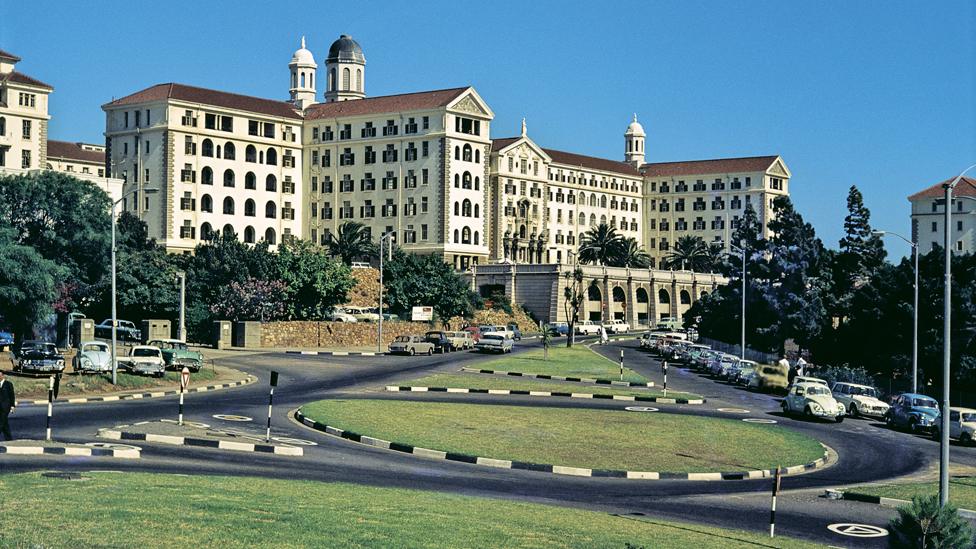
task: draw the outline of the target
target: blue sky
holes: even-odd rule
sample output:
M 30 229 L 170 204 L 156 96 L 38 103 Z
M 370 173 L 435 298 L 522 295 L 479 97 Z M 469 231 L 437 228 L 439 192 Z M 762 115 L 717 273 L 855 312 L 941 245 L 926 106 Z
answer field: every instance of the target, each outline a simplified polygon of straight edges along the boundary
M 544 146 L 611 158 L 623 158 L 623 132 L 635 110 L 647 132 L 649 162 L 780 153 L 792 170 L 791 195 L 829 248 L 841 237 L 847 188 L 854 183 L 862 190 L 876 226 L 909 234 L 908 194 L 953 175 L 976 160 L 976 1 L 742 2 L 388 2 L 309 3 L 233 2 L 48 2 L 37 0 L 0 6 L 0 47 L 24 58 L 18 69 L 53 85 L 51 138 L 103 142 L 104 118 L 100 104 L 156 83 L 173 81 L 272 98 L 287 98 L 287 63 L 303 33 L 321 66 L 329 45 L 341 32 L 355 36 L 367 56 L 367 94 L 378 95 L 473 84 L 496 113 L 491 134 L 497 138 L 517 134 L 521 117 L 527 118 L 530 137 Z M 892 240 L 888 249 L 901 256 L 908 248 Z

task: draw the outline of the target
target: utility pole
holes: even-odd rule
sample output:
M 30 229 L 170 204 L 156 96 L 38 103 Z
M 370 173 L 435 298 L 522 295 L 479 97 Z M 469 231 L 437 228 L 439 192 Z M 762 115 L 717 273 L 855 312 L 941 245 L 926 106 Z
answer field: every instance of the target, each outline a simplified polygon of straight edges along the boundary
M 182 271 L 177 273 L 180 283 L 180 295 L 179 318 L 177 337 L 181 341 L 186 342 L 185 315 L 185 291 L 186 273 Z

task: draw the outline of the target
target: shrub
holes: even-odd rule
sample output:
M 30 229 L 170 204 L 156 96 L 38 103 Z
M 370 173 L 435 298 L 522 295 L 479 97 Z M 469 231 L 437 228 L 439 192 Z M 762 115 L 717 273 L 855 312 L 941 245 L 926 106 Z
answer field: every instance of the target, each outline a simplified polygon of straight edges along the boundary
M 941 508 L 937 496 L 924 497 L 916 496 L 909 505 L 903 506 L 898 509 L 899 516 L 890 522 L 891 536 L 888 543 L 892 548 L 903 549 L 916 548 L 927 549 L 966 549 L 973 546 L 973 532 L 968 522 L 960 516 L 955 506 L 948 504 Z

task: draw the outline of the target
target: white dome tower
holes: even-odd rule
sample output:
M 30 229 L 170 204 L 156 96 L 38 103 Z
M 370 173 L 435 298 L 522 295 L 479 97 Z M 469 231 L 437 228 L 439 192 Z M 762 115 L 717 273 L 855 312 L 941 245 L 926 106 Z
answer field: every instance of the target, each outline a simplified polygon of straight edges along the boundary
M 640 167 L 645 161 L 645 139 L 646 135 L 642 126 L 637 120 L 636 112 L 632 120 L 625 133 L 625 161 L 632 164 L 636 167 Z
M 302 110 L 315 103 L 316 91 L 315 81 L 317 65 L 312 54 L 306 47 L 304 35 L 301 40 L 301 47 L 294 54 L 289 64 L 290 74 L 290 100 L 297 107 Z
M 365 66 L 366 62 L 362 49 L 359 44 L 348 35 L 342 35 L 331 46 L 326 60 L 327 84 L 325 95 L 326 102 L 340 101 L 352 99 L 360 99 L 365 97 Z

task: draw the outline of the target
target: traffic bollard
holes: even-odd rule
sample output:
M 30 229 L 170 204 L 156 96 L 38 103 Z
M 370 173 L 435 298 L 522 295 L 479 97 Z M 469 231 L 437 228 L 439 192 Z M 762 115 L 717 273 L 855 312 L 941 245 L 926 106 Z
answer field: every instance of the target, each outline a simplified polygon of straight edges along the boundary
M 667 361 L 663 362 L 664 379 L 663 381 L 664 385 L 663 389 L 663 393 L 666 398 L 667 394 L 668 374 L 668 365 Z
M 777 495 L 780 488 L 781 478 L 780 472 L 781 470 L 779 466 L 777 466 L 775 473 L 772 495 L 771 505 L 770 524 L 770 537 L 774 538 L 775 521 L 776 501 Z
M 279 375 L 277 371 L 271 371 L 269 399 L 267 424 L 266 442 L 270 443 L 271 438 L 270 435 L 271 429 L 272 409 L 274 390 L 278 382 Z
M 620 380 L 623 381 L 624 377 L 624 372 L 623 374 L 624 366 L 624 352 L 622 349 L 620 352 L 619 366 L 620 368 Z

